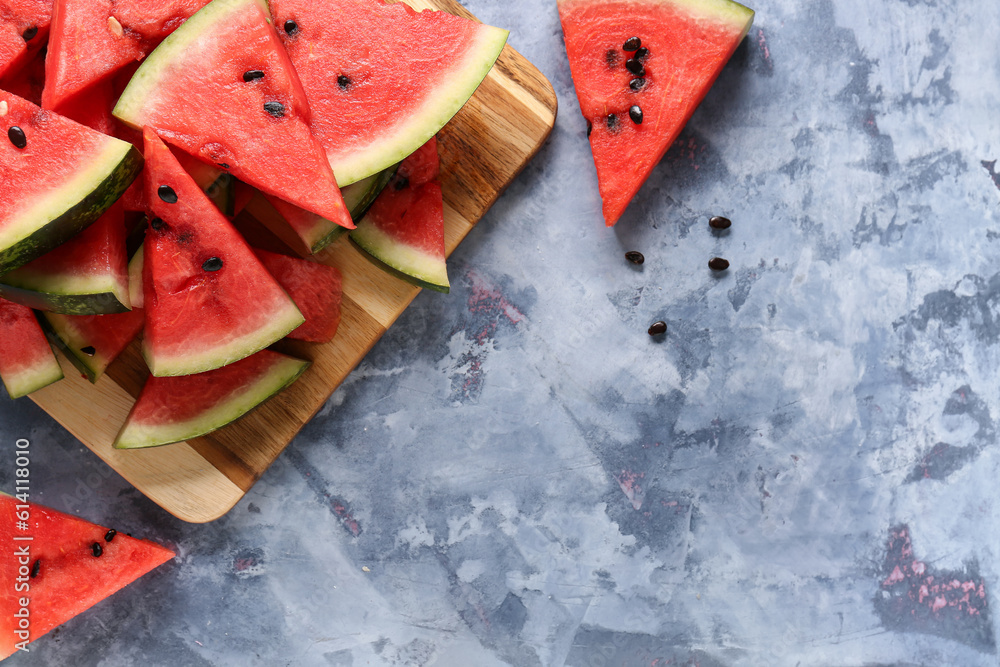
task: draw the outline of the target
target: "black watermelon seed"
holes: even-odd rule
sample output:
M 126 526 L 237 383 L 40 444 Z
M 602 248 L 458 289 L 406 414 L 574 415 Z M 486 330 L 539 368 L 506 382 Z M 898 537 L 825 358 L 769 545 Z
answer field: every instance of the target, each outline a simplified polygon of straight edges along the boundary
M 587 132 L 586 132 L 588 139 L 591 135 L 592 131 L 592 124 L 588 119 L 587 124 Z
M 609 130 L 616 130 L 618 123 L 618 119 L 616 115 L 612 113 L 606 117 L 606 123 Z
M 630 262 L 634 264 L 640 265 L 644 263 L 644 256 L 641 252 L 635 251 L 629 251 L 625 253 L 625 258 Z
M 638 36 L 634 36 L 627 39 L 624 43 L 622 47 L 624 51 L 631 52 L 638 50 L 641 46 L 641 40 Z
M 230 165 L 227 163 L 221 162 L 223 163 L 216 163 L 221 169 L 225 169 L 226 170 L 230 169 Z
M 409 182 L 407 176 L 400 176 L 395 180 L 394 185 L 394 190 L 399 191 L 409 186 Z
M 103 552 L 103 548 L 98 542 L 94 542 L 91 546 L 91 550 L 94 557 L 100 557 Z
M 109 529 L 104 537 L 105 542 L 110 542 L 114 539 L 118 532 L 114 529 Z
M 708 261 L 708 267 L 714 271 L 723 271 L 729 268 L 729 262 L 723 258 L 715 257 Z
M 646 83 L 646 79 L 642 78 L 634 78 L 629 82 L 629 86 L 632 91 L 637 92 L 643 89 Z
M 40 568 L 41 561 L 40 559 L 36 559 L 32 566 L 30 573 L 30 578 L 36 578 L 39 572 Z
M 731 220 L 725 217 L 721 216 L 714 216 L 709 220 L 709 224 L 711 228 L 716 229 L 728 229 L 732 224 Z
M 80 351 L 90 357 L 96 356 L 96 349 L 92 346 L 87 346 L 80 349 Z
M 264 109 L 267 113 L 276 118 L 282 118 L 285 113 L 285 108 L 282 103 L 273 101 L 264 103 Z
M 178 199 L 176 192 L 168 185 L 160 185 L 157 192 L 160 199 L 166 203 L 171 204 L 176 203 Z
M 635 51 L 633 58 L 637 60 L 642 60 L 648 56 L 649 52 L 648 48 L 642 47 Z
M 606 50 L 605 59 L 606 63 L 609 68 L 613 68 L 617 63 L 619 59 L 619 55 L 617 51 L 612 49 Z
M 26 148 L 27 142 L 25 132 L 18 126 L 11 126 L 8 130 L 8 137 L 11 142 L 16 148 L 21 149 Z
M 645 71 L 643 65 L 639 60 L 633 58 L 626 61 L 625 65 L 628 71 L 640 77 L 644 75 Z
M 33 39 L 37 35 L 38 31 L 37 26 L 32 26 L 24 30 L 22 34 L 22 38 L 27 42 Z
M 203 270 L 211 272 L 219 271 L 223 266 L 223 260 L 218 257 L 211 257 L 204 261 L 202 266 Z
M 643 113 L 641 108 L 637 105 L 632 105 L 629 110 L 629 116 L 632 121 L 637 124 L 641 124 L 643 120 Z
M 650 326 L 647 333 L 651 336 L 655 336 L 665 334 L 667 330 L 667 324 L 663 321 L 657 321 Z
M 287 35 L 292 35 L 298 31 L 298 27 L 297 23 L 293 20 L 289 19 L 284 24 L 284 29 Z
M 248 82 L 265 77 L 265 74 L 262 70 L 249 70 L 243 73 L 243 81 Z
M 337 77 L 337 81 L 338 85 L 341 89 L 346 90 L 350 86 L 351 82 L 350 78 L 343 74 L 342 74 Z
M 155 230 L 162 230 L 165 226 L 165 224 L 161 218 L 157 217 L 150 220 L 150 227 Z

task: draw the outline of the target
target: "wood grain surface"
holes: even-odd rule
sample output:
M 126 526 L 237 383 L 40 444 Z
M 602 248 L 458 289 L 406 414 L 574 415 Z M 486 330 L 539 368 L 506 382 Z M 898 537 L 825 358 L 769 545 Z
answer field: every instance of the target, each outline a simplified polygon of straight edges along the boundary
M 181 443 L 142 450 L 114 450 L 112 442 L 147 377 L 148 371 L 135 341 L 95 384 L 91 384 L 62 357 L 66 378 L 31 395 L 32 399 L 146 496 L 183 521 L 202 523 L 221 517 L 240 500 L 415 297 L 419 289 L 380 270 L 362 256 L 345 236 L 318 255 L 317 260 L 342 270 L 344 291 L 341 324 L 333 341 L 320 345 L 283 340 L 274 349 L 312 361 L 312 365 L 295 384 L 237 421 L 206 436 Z M 508 45 L 473 97 L 438 135 L 445 214 L 446 251 L 450 254 L 538 150 L 553 127 L 558 104 L 552 87 L 539 71 Z M 407 0 L 415 9 L 440 9 L 469 18 L 475 18 L 454 0 Z

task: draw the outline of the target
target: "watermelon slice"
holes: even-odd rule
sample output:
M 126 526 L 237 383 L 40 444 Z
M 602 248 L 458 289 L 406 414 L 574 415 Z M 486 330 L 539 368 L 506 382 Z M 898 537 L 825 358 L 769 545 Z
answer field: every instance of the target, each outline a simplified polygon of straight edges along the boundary
M 587 121 L 606 225 L 613 226 L 695 110 L 751 26 L 754 11 L 729 0 L 557 0 L 570 67 L 581 110 Z
M 37 105 L 41 105 L 41 97 L 44 85 L 44 72 L 45 50 L 43 48 L 29 58 L 28 62 L 9 75 L 0 79 L 0 88 L 31 102 Z
M 187 440 L 213 431 L 239 418 L 296 380 L 310 363 L 268 350 L 262 351 L 223 367 L 202 373 L 177 377 L 162 377 L 150 376 L 114 442 L 116 448 L 127 449 L 151 447 Z
M 0 296 L 37 309 L 68 314 L 97 314 L 122 312 L 131 309 L 126 263 L 124 215 L 120 202 L 116 202 L 94 223 L 62 245 L 19 268 L 0 276 Z
M 108 79 L 116 72 L 133 62 L 141 60 L 178 25 L 206 4 L 208 0 L 56 0 L 53 7 L 46 68 L 46 84 L 42 99 L 44 108 L 57 109 L 92 84 Z
M 93 222 L 115 201 L 138 174 L 142 166 L 142 156 L 131 145 L 44 110 L 18 97 L 0 90 L 0 128 L 6 131 L 9 140 L 0 141 L 0 183 L 4 184 L 5 196 L 0 199 L 0 273 L 6 273 L 51 250 Z
M 299 80 L 270 22 L 265 0 L 214 0 L 176 29 L 142 64 L 126 88 L 114 109 L 115 116 L 134 127 L 151 126 L 168 142 L 209 163 L 222 167 L 254 186 L 351 229 L 353 225 L 322 148 L 308 130 L 309 108 Z
M 31 58 L 34 54 L 39 52 L 48 38 L 52 7 L 52 0 L 3 0 L 0 4 L 0 79 L 16 74 Z
M 0 519 L 6 547 L 1 562 L 4 568 L 4 590 L 0 596 L 0 660 L 20 650 L 27 650 L 27 644 L 81 613 L 175 556 L 173 552 L 150 541 L 134 538 L 43 506 L 0 493 Z M 15 530 L 18 521 L 27 521 L 27 530 Z M 31 539 L 18 541 L 19 536 Z
M 305 317 L 305 322 L 286 336 L 291 339 L 321 343 L 330 341 L 335 335 L 339 325 L 342 294 L 342 279 L 340 271 L 336 268 L 315 262 L 254 248 L 254 251 L 265 267 L 288 293 Z
M 51 341 L 66 354 L 71 363 L 92 382 L 96 382 L 107 368 L 136 337 L 142 329 L 144 321 L 144 312 L 140 308 L 120 313 L 93 315 L 67 315 L 50 312 L 42 312 L 42 324 Z
M 18 398 L 63 378 L 63 374 L 59 364 L 34 314 L 30 308 L 0 298 L 0 376 L 10 398 Z
M 419 286 L 447 293 L 450 288 L 447 272 L 445 251 L 442 192 L 439 177 L 439 161 L 436 140 L 434 137 L 402 162 L 393 178 L 372 205 L 367 214 L 350 235 L 351 240 L 364 251 L 367 257 L 391 273 Z
M 311 0 L 270 0 L 276 26 L 305 89 L 312 111 L 312 132 L 321 141 L 341 187 L 389 168 L 420 147 L 454 116 L 488 74 L 506 42 L 508 31 L 438 11 L 416 12 L 403 3 L 389 5 L 379 0 L 340 0 L 334 3 Z
M 241 359 L 277 341 L 303 322 L 304 317 L 228 221 L 208 199 L 150 127 L 146 129 L 146 199 L 151 205 L 151 220 L 144 244 L 144 306 L 147 314 L 142 352 L 153 375 L 183 375 L 207 371 Z

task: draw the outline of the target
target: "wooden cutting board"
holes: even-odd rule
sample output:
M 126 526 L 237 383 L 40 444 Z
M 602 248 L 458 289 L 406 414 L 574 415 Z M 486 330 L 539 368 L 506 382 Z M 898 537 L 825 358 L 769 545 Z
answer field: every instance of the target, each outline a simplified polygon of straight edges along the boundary
M 374 267 L 345 237 L 318 254 L 319 261 L 339 268 L 343 275 L 342 321 L 333 341 L 320 345 L 282 340 L 279 350 L 313 362 L 296 383 L 236 422 L 205 436 L 181 443 L 143 450 L 115 450 L 111 444 L 149 373 L 134 342 L 95 385 L 88 382 L 61 356 L 66 378 L 31 395 L 34 401 L 144 494 L 176 517 L 189 522 L 207 522 L 222 516 L 240 500 L 415 297 L 419 289 Z M 446 251 L 450 254 L 538 150 L 553 127 L 558 104 L 551 85 L 538 70 L 508 45 L 474 96 L 438 135 L 445 214 Z M 466 17 L 475 18 L 454 0 L 407 0 L 415 9 L 441 9 Z

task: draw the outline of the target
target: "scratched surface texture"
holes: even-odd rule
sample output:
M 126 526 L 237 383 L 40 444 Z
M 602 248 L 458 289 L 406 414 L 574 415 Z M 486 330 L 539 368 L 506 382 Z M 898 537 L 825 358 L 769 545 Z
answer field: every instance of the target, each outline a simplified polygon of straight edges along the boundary
M 451 258 L 452 294 L 423 293 L 251 491 L 224 519 L 203 526 L 178 522 L 134 490 L 26 399 L 0 402 L 4 486 L 12 486 L 14 438 L 31 438 L 34 499 L 175 546 L 178 558 L 10 660 L 12 665 L 601 666 L 982 666 L 998 664 L 1000 337 L 1000 3 L 960 0 L 760 0 L 751 34 L 617 227 L 604 229 L 583 120 L 575 99 L 554 2 L 467 0 L 466 5 L 484 21 L 511 29 L 511 43 L 552 80 L 561 112 L 549 142 Z M 734 220 L 728 233 L 713 233 L 706 221 L 715 214 Z M 732 262 L 728 272 L 713 275 L 705 264 L 715 254 Z M 653 340 L 645 330 L 662 318 L 668 334 Z M 646 254 L 641 268 L 624 262 L 629 249 Z

